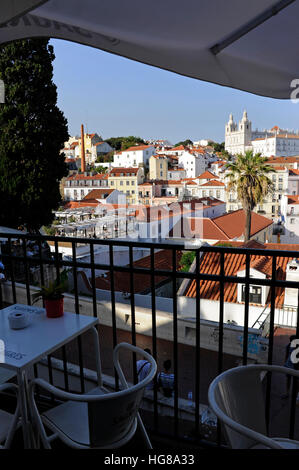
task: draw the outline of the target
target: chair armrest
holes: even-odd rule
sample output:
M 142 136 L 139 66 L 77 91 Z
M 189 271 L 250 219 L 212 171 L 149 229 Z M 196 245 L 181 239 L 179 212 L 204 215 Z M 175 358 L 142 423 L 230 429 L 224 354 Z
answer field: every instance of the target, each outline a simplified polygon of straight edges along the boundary
M 79 394 L 78 394 L 67 392 L 56 387 L 50 384 L 46 381 L 43 379 L 33 379 L 29 384 L 29 394 L 33 399 L 34 391 L 34 390 L 36 386 L 40 387 L 49 392 L 55 396 L 62 399 L 76 401 L 80 401 L 84 402 L 89 401 L 92 401 L 93 395 Z M 97 399 L 99 398 L 99 395 L 96 395 Z M 87 399 L 88 396 L 88 400 Z

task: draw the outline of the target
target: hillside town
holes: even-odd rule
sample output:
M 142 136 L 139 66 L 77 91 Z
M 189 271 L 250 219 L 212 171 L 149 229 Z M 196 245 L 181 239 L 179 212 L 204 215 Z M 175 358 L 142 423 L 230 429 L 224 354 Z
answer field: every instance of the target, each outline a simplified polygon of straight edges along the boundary
M 299 159 L 299 132 L 283 130 L 276 126 L 264 131 L 253 130 L 245 110 L 238 126 L 231 115 L 225 127 L 225 139 L 223 151 L 215 151 L 215 143 L 206 138 L 183 145 L 174 146 L 166 139 L 149 140 L 144 144 L 137 144 L 116 152 L 98 133 L 86 134 L 82 125 L 80 136 L 70 137 L 63 150 L 70 174 L 61 182 L 61 193 L 64 204 L 55 214 L 55 234 L 108 238 L 132 236 L 142 239 L 173 239 L 173 225 L 177 224 L 179 213 L 192 224 L 196 220 L 198 230 L 180 234 L 180 238 L 197 238 L 204 242 L 216 242 L 220 240 L 242 241 L 243 227 L 234 223 L 230 231 L 219 230 L 220 225 L 231 225 L 225 222 L 235 217 L 240 217 L 243 209 L 235 191 L 228 188 L 227 157 L 251 150 L 255 154 L 259 153 L 267 158 L 267 162 L 274 170 L 268 176 L 272 182 L 272 189 L 254 209 L 254 219 L 251 238 L 263 243 L 290 243 L 295 244 L 299 242 L 298 206 L 299 190 Z M 257 230 L 255 220 L 259 221 Z M 157 222 L 158 213 L 161 220 Z

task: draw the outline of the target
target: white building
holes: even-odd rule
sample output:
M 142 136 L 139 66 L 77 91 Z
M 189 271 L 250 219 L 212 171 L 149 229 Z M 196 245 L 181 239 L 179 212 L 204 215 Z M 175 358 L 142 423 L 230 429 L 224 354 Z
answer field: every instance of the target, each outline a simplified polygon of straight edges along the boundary
M 100 156 L 103 156 L 113 151 L 115 149 L 106 142 L 102 141 L 101 142 L 97 142 L 97 143 L 91 146 L 92 158 L 93 162 L 94 161 Z
M 117 152 L 115 153 L 113 163 L 113 167 L 131 168 L 135 168 L 139 166 L 149 167 L 149 158 L 156 153 L 155 147 L 152 145 L 140 145 L 138 146 L 133 146 L 123 151 Z
M 104 188 L 108 188 L 108 174 L 92 174 L 86 173 L 84 174 L 77 174 L 67 177 L 64 183 L 64 199 L 70 201 L 82 200 L 89 193 L 94 189 Z
M 183 168 L 171 168 L 173 169 L 168 169 L 167 174 L 167 180 L 174 180 L 178 181 L 183 179 L 187 177 L 186 170 Z
M 291 244 L 295 243 L 299 243 L 299 195 L 283 195 L 281 203 L 281 210 L 283 231 L 280 235 L 281 243 Z
M 260 153 L 264 156 L 270 157 L 271 156 L 294 156 L 299 154 L 299 135 L 292 135 L 285 133 L 287 134 L 278 134 L 266 136 L 263 138 L 259 138 L 252 140 L 252 147 L 254 154 Z
M 252 132 L 252 123 L 248 119 L 246 109 L 238 125 L 234 120 L 232 114 L 230 114 L 229 120 L 225 127 L 225 149 L 230 153 L 234 155 L 241 153 L 242 155 L 248 150 L 253 150 L 254 154 L 260 153 L 264 156 L 293 156 L 299 154 L 299 133 L 292 131 L 282 129 L 277 126 L 275 126 L 268 130 L 261 131 L 257 129 Z
M 299 193 L 299 170 L 296 168 L 292 169 L 289 169 L 288 182 L 287 194 L 294 195 L 298 195 Z
M 189 151 L 184 151 L 179 157 L 179 165 L 185 169 L 186 171 L 186 177 L 189 178 L 194 178 L 201 174 L 201 173 L 205 171 L 206 165 L 205 159 L 193 153 L 187 152 Z
M 266 197 L 255 207 L 254 211 L 271 219 L 278 219 L 280 215 L 281 211 L 281 200 L 283 195 L 286 194 L 288 186 L 288 169 L 282 166 L 280 167 L 277 166 L 274 173 L 270 172 L 267 176 L 272 181 L 273 187 L 273 191 L 268 193 Z M 234 211 L 241 208 L 242 204 L 237 195 L 234 191 L 226 191 L 226 195 L 227 209 L 228 212 Z M 227 187 L 228 181 L 226 175 L 227 175 L 227 171 L 225 171 L 223 180 Z
M 202 140 L 194 141 L 193 144 L 195 146 L 208 146 L 210 141 L 212 140 L 210 139 L 200 139 Z

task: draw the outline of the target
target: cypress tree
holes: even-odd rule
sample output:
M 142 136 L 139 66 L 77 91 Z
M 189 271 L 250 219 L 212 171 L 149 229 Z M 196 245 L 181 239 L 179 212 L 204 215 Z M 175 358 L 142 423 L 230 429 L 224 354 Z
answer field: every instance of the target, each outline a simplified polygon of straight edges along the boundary
M 59 183 L 63 176 L 67 176 L 67 168 L 64 159 L 64 154 L 59 153 L 68 137 L 67 120 L 57 106 L 57 89 L 53 81 L 53 61 L 55 57 L 53 49 L 48 40 L 37 38 L 16 41 L 0 47 L 0 78 L 4 81 L 5 89 L 5 103 L 0 105 L 0 225 L 16 228 L 22 224 L 30 231 L 36 231 L 43 225 L 48 225 L 53 219 L 52 210 L 57 209 L 61 200 L 59 188 Z

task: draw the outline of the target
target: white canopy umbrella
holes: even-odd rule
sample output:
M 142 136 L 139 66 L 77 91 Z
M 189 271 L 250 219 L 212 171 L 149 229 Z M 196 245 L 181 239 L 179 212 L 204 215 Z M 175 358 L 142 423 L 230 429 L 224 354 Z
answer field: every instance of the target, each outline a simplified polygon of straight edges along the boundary
M 29 0 L 1 0 L 0 23 L 0 43 L 22 38 L 39 36 L 60 38 L 88 45 L 116 54 L 191 77 L 275 98 L 289 98 L 299 76 L 298 48 L 299 40 L 298 18 L 299 14 L 299 2 L 295 0 L 120 0 L 49 0 L 45 2 Z M 19 16 L 22 11 L 26 12 L 24 16 Z

